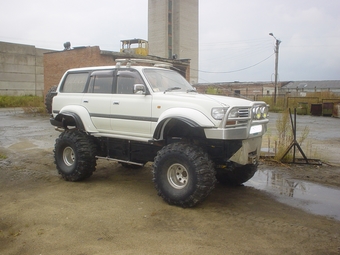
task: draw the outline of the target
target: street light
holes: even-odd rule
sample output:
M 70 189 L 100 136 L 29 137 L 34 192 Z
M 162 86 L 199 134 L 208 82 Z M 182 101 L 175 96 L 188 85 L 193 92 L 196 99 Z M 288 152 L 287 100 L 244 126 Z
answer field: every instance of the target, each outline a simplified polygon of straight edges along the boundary
M 278 58 L 279 50 L 279 46 L 281 42 L 281 41 L 276 38 L 273 34 L 274 33 L 269 33 L 269 35 L 273 37 L 275 40 L 276 41 L 275 46 L 274 53 L 275 51 L 275 80 L 274 97 L 274 105 L 276 105 L 277 89 L 278 72 Z

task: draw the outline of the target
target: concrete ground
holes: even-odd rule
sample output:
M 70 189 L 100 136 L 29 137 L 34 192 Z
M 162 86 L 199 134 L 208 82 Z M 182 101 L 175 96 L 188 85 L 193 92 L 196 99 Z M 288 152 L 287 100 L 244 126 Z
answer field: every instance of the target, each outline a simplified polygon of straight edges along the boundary
M 153 184 L 150 163 L 140 170 L 124 168 L 119 164 L 99 159 L 96 172 L 86 181 L 74 183 L 62 180 L 56 170 L 53 157 L 53 149 L 55 140 L 59 134 L 49 123 L 48 116 L 36 116 L 24 114 L 20 110 L 0 110 L 0 254 L 119 254 L 300 254 L 340 254 L 340 221 L 330 216 L 322 216 L 283 202 L 267 190 L 258 189 L 255 183 L 259 180 L 254 177 L 254 184 L 237 187 L 228 187 L 217 184 L 214 191 L 204 202 L 193 208 L 184 209 L 166 204 L 157 194 Z M 270 161 L 262 161 L 258 172 L 264 174 L 270 170 L 270 175 L 264 176 L 268 184 L 277 184 L 280 177 L 283 184 L 293 184 L 289 190 L 287 198 L 299 203 L 310 203 L 304 199 L 297 200 L 290 196 L 292 187 L 296 187 L 297 180 L 306 180 L 335 188 L 340 186 L 340 169 L 326 164 L 319 166 L 301 166 L 277 164 Z M 328 156 L 329 162 L 338 163 L 339 137 L 336 131 L 340 119 L 304 116 L 298 119 L 298 127 L 302 123 L 311 127 L 312 146 L 320 152 L 320 157 Z M 273 113 L 269 127 L 268 135 L 275 133 L 275 116 Z M 285 190 L 281 190 L 279 196 L 284 196 Z

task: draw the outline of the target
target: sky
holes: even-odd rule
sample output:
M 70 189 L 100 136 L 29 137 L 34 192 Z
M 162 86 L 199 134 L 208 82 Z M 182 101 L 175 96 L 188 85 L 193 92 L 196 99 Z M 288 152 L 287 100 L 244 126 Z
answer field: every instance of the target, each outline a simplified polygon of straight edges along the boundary
M 199 82 L 239 82 L 274 81 L 275 67 L 275 41 L 279 40 L 278 81 L 329 80 L 340 80 L 340 0 L 199 0 Z M 63 50 L 63 44 L 67 41 L 71 42 L 71 47 L 84 46 L 99 46 L 102 50 L 119 51 L 120 47 L 120 40 L 136 38 L 147 39 L 148 35 L 147 23 L 148 7 L 148 0 L 98 0 L 94 1 L 82 0 L 61 0 L 57 1 L 45 0 L 28 1 L 24 0 L 3 0 L 0 6 L 0 41 L 23 44 L 33 45 L 39 48 L 55 50 Z M 275 38 L 268 34 L 273 33 Z

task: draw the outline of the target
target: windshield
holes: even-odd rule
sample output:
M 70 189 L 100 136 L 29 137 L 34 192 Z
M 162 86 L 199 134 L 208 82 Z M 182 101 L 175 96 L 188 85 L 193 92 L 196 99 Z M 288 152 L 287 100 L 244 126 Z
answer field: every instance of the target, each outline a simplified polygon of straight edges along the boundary
M 187 92 L 195 90 L 187 81 L 185 78 L 178 73 L 174 71 L 163 69 L 165 70 L 159 69 L 144 69 L 144 73 L 146 77 L 154 92 L 159 92 L 176 91 Z

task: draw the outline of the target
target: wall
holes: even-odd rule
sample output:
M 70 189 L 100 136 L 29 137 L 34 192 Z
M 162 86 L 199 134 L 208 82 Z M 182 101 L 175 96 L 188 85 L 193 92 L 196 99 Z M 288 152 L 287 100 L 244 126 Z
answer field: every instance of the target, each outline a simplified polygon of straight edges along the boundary
M 94 66 L 112 66 L 116 64 L 115 59 L 143 59 L 147 61 L 151 60 L 165 62 L 172 64 L 175 68 L 175 70 L 180 70 L 180 72 L 188 81 L 190 76 L 190 61 L 166 59 L 152 56 L 143 56 L 117 52 L 107 51 L 102 51 L 97 45 L 92 47 L 79 47 L 74 49 L 55 52 L 50 52 L 44 54 L 44 94 L 46 95 L 47 91 L 53 86 L 58 85 L 64 73 L 69 69 L 74 68 Z M 153 65 L 151 62 L 139 65 Z
M 236 94 L 238 94 L 245 97 L 259 95 L 274 95 L 274 86 L 272 82 L 223 82 L 221 83 L 208 83 L 196 84 L 195 86 L 198 92 L 203 93 L 214 93 L 229 96 L 233 96 Z M 279 83 L 279 87 L 281 87 L 281 83 Z
M 149 50 L 149 54 L 154 56 L 158 56 L 164 58 L 168 58 L 168 28 L 168 0 L 148 0 L 148 32 Z
M 199 25 L 198 8 L 198 0 L 174 0 L 173 3 L 173 54 L 176 54 L 179 59 L 190 59 L 191 70 L 190 77 L 190 83 L 194 84 L 198 83 L 198 62 L 199 58 L 198 54 L 199 42 L 199 36 L 198 34 L 199 30 L 198 23 Z
M 44 60 L 43 60 L 45 72 L 44 73 L 44 95 L 53 86 L 58 84 L 63 75 L 68 69 L 75 68 L 93 66 L 106 66 L 115 64 L 114 60 L 112 56 L 108 55 L 101 54 L 100 48 L 97 45 L 92 47 L 81 47 L 70 50 L 59 51 L 57 52 L 52 52 L 44 54 Z
M 199 48 L 198 42 L 199 38 L 198 34 L 199 30 L 198 18 L 199 10 L 198 0 L 172 0 L 170 5 L 170 0 L 148 0 L 148 30 L 149 52 L 150 55 L 157 56 L 164 58 L 172 58 L 169 54 L 169 50 L 172 55 L 176 54 L 178 59 L 190 59 L 191 70 L 189 82 L 192 84 L 198 83 L 198 46 Z
M 44 79 L 43 54 L 51 50 L 39 49 L 34 46 L 17 44 L 4 42 L 0 42 L 0 94 L 3 95 L 15 95 L 13 96 L 29 95 L 43 96 L 44 86 Z

